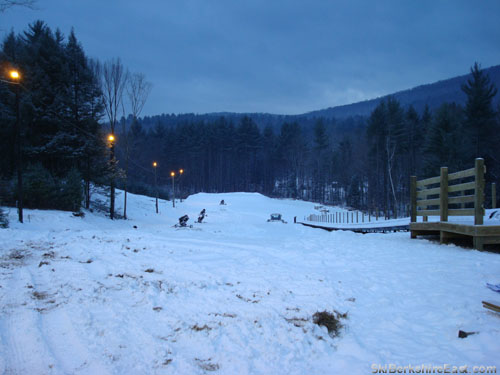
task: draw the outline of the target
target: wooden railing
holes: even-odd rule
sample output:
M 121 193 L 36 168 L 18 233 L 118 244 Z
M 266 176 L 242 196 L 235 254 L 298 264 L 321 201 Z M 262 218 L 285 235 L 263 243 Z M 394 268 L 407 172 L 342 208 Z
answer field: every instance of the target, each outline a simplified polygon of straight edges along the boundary
M 439 216 L 441 221 L 447 222 L 449 216 L 474 216 L 474 225 L 483 225 L 484 207 L 484 193 L 485 183 L 484 176 L 485 170 L 484 159 L 479 158 L 475 160 L 475 167 L 473 168 L 449 174 L 447 167 L 442 167 L 440 176 L 428 178 L 423 180 L 417 181 L 416 176 L 411 176 L 410 183 L 411 217 L 411 222 L 416 222 L 417 216 L 423 216 L 423 221 L 427 221 L 427 216 Z

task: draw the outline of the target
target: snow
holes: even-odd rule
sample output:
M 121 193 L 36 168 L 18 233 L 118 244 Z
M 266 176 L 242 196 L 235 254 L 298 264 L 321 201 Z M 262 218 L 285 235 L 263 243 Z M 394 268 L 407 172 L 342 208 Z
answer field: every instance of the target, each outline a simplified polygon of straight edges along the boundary
M 499 305 L 500 295 L 487 288 L 486 283 L 499 283 L 500 255 L 419 239 L 411 241 L 409 233 L 359 234 L 344 231 L 330 232 L 293 224 L 293 217 L 301 218 L 315 212 L 313 203 L 272 199 L 251 192 L 225 194 L 197 194 L 172 208 L 171 202 L 160 201 L 160 214 L 155 214 L 154 199 L 128 194 L 128 220 L 110 220 L 102 214 L 86 212 L 85 218 L 74 217 L 69 212 L 25 210 L 26 224 L 16 223 L 16 211 L 10 210 L 11 228 L 0 230 L 0 373 L 11 374 L 204 374 L 371 374 L 372 365 L 469 365 L 500 366 L 500 315 L 482 308 L 482 299 Z M 313 313 L 326 310 L 349 314 L 338 337 L 330 337 L 326 329 L 312 323 Z M 191 230 L 172 227 L 183 214 L 190 215 Z M 270 213 L 281 213 L 288 224 L 267 221 Z M 203 207 L 208 215 L 202 224 L 193 223 Z M 463 339 L 457 338 L 459 330 L 480 332 Z M 228 205 L 218 205 L 223 198 Z

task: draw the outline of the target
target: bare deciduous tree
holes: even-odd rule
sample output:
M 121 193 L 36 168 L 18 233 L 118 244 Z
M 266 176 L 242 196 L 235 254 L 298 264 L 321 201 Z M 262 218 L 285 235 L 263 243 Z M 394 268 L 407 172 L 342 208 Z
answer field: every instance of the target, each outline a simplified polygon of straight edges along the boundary
M 116 58 L 104 63 L 102 69 L 102 89 L 105 109 L 110 125 L 111 135 L 115 136 L 115 129 L 117 121 L 118 111 L 122 105 L 123 95 L 123 91 L 126 85 L 128 73 L 124 68 L 119 58 Z M 112 169 L 110 201 L 110 218 L 114 220 L 115 196 L 115 169 L 116 162 L 114 153 L 114 141 L 111 141 L 110 148 L 111 151 L 110 158 Z
M 131 107 L 132 115 L 135 122 L 142 111 L 150 92 L 152 88 L 151 82 L 146 81 L 145 75 L 141 73 L 135 73 L 130 75 L 127 87 L 127 92 Z
M 135 124 L 146 102 L 152 87 L 151 83 L 147 81 L 145 75 L 141 73 L 134 73 L 129 75 L 126 87 L 128 97 L 130 104 L 133 120 L 133 124 Z M 124 196 L 124 217 L 127 218 L 127 184 L 129 160 L 130 153 L 128 139 L 128 132 L 126 128 L 126 121 L 124 121 L 122 131 L 125 143 L 125 173 Z

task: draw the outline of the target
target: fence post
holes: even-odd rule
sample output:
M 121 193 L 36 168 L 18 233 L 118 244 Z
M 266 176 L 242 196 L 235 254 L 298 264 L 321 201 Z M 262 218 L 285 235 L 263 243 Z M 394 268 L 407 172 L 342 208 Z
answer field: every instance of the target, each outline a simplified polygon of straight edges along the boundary
M 357 210 L 356 212 L 356 223 L 359 223 L 358 216 L 359 212 Z
M 446 222 L 448 219 L 448 167 L 441 167 L 440 178 L 440 221 Z
M 492 183 L 492 208 L 496 208 L 496 183 Z
M 416 222 L 416 214 L 417 214 L 416 210 L 417 206 L 416 205 L 417 201 L 416 192 L 416 187 L 417 177 L 415 176 L 411 176 L 410 179 L 410 195 L 411 215 L 411 222 Z
M 482 225 L 483 223 L 484 207 L 483 209 L 484 201 L 484 159 L 480 158 L 475 158 L 475 199 L 474 204 L 475 214 L 474 225 Z

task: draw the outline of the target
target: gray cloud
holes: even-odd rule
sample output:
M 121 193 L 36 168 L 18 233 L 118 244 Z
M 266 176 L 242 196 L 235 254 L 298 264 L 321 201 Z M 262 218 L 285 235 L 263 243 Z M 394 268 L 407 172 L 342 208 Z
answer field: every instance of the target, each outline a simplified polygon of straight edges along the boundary
M 314 1 L 256 0 L 245 2 L 226 0 L 145 1 L 39 0 L 39 11 L 17 8 L 0 15 L 1 28 L 5 33 L 13 27 L 17 33 L 38 18 L 44 20 L 53 28 L 59 27 L 66 35 L 73 26 L 88 55 L 105 60 L 118 55 L 130 70 L 144 73 L 155 84 L 144 114 L 227 111 L 251 111 L 293 114 L 353 102 L 465 73 L 476 60 L 486 67 L 500 63 L 500 30 L 497 19 L 500 9 L 500 1 L 452 1 L 438 0 L 402 1 L 398 0 Z

